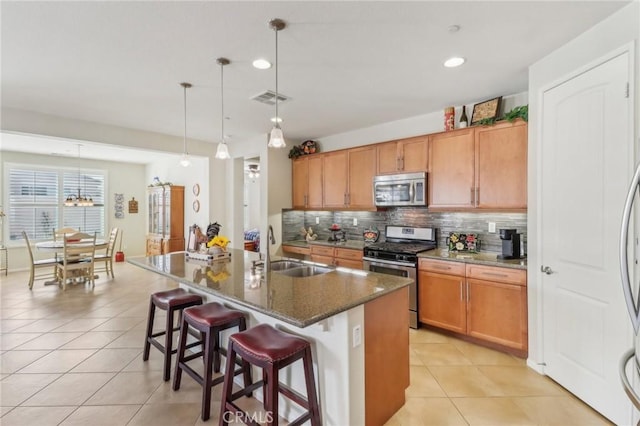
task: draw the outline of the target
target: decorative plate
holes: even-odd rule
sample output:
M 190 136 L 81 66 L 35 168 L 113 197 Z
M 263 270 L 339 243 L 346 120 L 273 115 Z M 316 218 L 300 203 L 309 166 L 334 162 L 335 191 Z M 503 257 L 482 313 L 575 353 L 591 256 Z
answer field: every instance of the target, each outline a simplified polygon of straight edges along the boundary
M 192 205 L 194 212 L 199 212 L 200 208 L 200 204 L 198 200 L 194 200 Z
M 377 241 L 379 237 L 379 233 L 378 229 L 374 226 L 372 226 L 367 229 L 366 228 L 363 232 L 364 241 L 368 243 L 374 242 L 378 242 Z
M 479 252 L 479 244 L 478 235 L 474 233 L 460 233 L 450 232 L 448 240 L 448 247 L 449 251 L 456 251 Z
M 194 195 L 197 196 L 199 195 L 200 191 L 200 187 L 198 183 L 196 183 L 195 185 L 194 183 L 192 190 Z

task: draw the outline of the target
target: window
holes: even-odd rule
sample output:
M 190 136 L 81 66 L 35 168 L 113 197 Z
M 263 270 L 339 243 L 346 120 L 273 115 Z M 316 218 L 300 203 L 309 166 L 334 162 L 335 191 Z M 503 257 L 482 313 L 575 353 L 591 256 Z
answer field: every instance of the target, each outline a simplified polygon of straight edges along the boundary
M 90 233 L 95 232 L 99 235 L 105 235 L 105 214 L 104 201 L 105 173 L 101 171 L 86 171 L 76 172 L 21 165 L 7 165 L 8 169 L 9 193 L 8 208 L 9 240 L 14 241 L 22 239 L 21 233 L 24 229 L 30 238 L 35 240 L 52 239 L 53 228 L 72 227 Z M 95 204 L 93 207 L 65 207 L 63 203 L 63 195 L 78 194 L 78 187 L 83 194 L 91 196 Z

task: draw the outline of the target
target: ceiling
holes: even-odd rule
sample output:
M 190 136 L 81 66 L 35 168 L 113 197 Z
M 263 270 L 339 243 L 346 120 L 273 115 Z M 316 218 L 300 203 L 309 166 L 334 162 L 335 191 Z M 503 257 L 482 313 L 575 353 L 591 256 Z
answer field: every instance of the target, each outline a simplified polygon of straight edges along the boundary
M 279 106 L 285 138 L 298 142 L 440 110 L 449 105 L 467 104 L 527 90 L 528 66 L 624 6 L 629 1 L 483 1 L 339 2 L 289 1 L 59 2 L 1 2 L 2 106 L 88 121 L 179 136 L 184 130 L 183 90 L 178 83 L 186 81 L 194 85 L 187 93 L 187 137 L 210 142 L 220 141 L 221 102 L 220 68 L 215 58 L 226 57 L 232 62 L 224 68 L 225 129 L 230 144 L 269 132 L 275 108 L 249 99 L 263 91 L 275 89 L 275 69 L 259 71 L 250 64 L 259 57 L 274 61 L 275 37 L 267 22 L 274 17 L 287 21 L 287 28 L 279 32 L 279 92 L 293 99 Z M 464 56 L 468 62 L 457 69 L 445 69 L 441 63 L 452 55 Z M 29 144 L 3 142 L 3 149 L 29 150 Z M 450 32 L 452 24 L 461 27 L 458 32 Z

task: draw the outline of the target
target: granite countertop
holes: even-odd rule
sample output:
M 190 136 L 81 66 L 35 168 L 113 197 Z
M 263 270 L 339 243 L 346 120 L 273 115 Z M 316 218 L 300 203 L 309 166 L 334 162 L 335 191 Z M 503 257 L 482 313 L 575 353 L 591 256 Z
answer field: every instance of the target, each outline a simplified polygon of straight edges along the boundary
M 366 245 L 364 241 L 360 240 L 350 240 L 339 242 L 331 242 L 323 240 L 316 240 L 308 242 L 304 240 L 296 240 L 292 241 L 286 241 L 281 244 L 291 246 L 305 248 L 310 248 L 311 245 L 319 245 L 337 247 L 345 248 L 350 249 L 362 250 Z
M 497 259 L 498 253 L 486 252 L 475 253 L 463 252 L 451 252 L 445 249 L 435 249 L 417 254 L 419 258 L 427 258 L 459 262 L 501 267 L 527 270 L 527 259 L 515 259 L 511 260 Z
M 337 267 L 328 273 L 307 277 L 291 277 L 278 272 L 252 273 L 252 261 L 259 259 L 257 253 L 232 248 L 230 259 L 207 262 L 187 258 L 185 252 L 180 252 L 157 256 L 130 258 L 126 261 L 132 264 L 157 273 L 199 290 L 242 305 L 301 328 L 305 327 L 409 285 L 410 279 L 389 275 Z M 275 256 L 272 260 L 282 259 Z

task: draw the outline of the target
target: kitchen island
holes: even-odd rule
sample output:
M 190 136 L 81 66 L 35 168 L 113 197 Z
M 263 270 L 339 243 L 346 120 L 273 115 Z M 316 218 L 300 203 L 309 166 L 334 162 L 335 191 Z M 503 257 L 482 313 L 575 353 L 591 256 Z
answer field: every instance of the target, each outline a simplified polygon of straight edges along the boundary
M 262 323 L 270 324 L 285 331 L 305 338 L 311 342 L 323 425 L 373 425 L 385 423 L 404 403 L 404 391 L 409 384 L 409 344 L 408 289 L 409 279 L 345 268 L 336 268 L 321 274 L 303 277 L 292 277 L 276 271 L 265 272 L 253 266 L 259 254 L 240 250 L 230 250 L 230 259 L 205 262 L 191 259 L 183 252 L 164 255 L 128 259 L 130 263 L 175 280 L 181 287 L 204 296 L 207 301 L 217 301 L 247 313 L 249 327 Z M 299 362 L 281 373 L 280 380 L 305 395 L 304 376 Z M 300 407 L 280 397 L 280 415 L 291 420 L 300 414 Z M 253 395 L 262 400 L 262 394 L 258 391 Z

